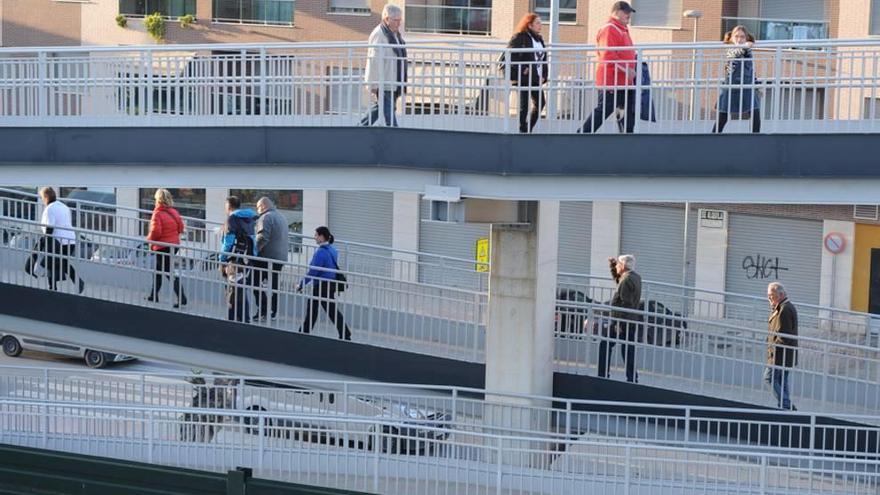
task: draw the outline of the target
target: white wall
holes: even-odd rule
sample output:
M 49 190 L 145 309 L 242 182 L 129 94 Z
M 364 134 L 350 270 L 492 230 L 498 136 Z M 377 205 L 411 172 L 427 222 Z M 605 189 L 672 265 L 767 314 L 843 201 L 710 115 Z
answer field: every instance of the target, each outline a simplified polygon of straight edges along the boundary
M 592 212 L 591 258 L 590 273 L 595 276 L 610 277 L 607 257 L 618 256 L 620 252 L 621 224 L 621 203 L 617 201 L 594 201 Z
M 723 210 L 723 217 L 722 221 L 702 220 L 703 208 L 697 211 L 697 240 L 695 262 L 695 287 L 702 289 L 724 292 L 726 283 L 726 273 L 729 213 Z M 712 317 L 723 315 L 723 310 L 720 306 L 698 305 L 694 310 L 696 316 Z M 724 295 L 703 292 L 695 294 L 700 299 L 716 302 L 720 305 L 724 303 Z

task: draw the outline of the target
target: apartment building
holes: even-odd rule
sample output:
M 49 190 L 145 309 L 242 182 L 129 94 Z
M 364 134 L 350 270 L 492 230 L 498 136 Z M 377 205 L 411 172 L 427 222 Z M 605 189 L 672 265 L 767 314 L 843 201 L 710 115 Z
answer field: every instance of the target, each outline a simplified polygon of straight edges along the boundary
M 168 17 L 163 43 L 274 42 L 285 41 L 338 41 L 363 39 L 376 23 L 385 0 L 3 0 L 0 4 L 0 46 L 117 45 L 153 43 L 142 22 L 146 15 L 157 11 Z M 858 38 L 880 34 L 880 0 L 666 0 L 632 0 L 637 12 L 633 19 L 632 37 L 638 43 L 704 41 L 719 40 L 725 30 L 737 24 L 745 24 L 763 40 L 833 38 Z M 444 37 L 506 40 L 519 17 L 531 9 L 548 18 L 550 0 L 390 0 L 404 8 L 406 29 L 410 37 Z M 598 28 L 606 21 L 612 0 L 560 0 L 560 41 L 567 43 L 590 42 Z M 182 26 L 175 19 L 188 14 L 195 16 L 193 24 Z M 685 11 L 699 11 L 702 15 L 697 19 L 683 17 Z M 128 21 L 124 27 L 116 23 L 120 14 Z

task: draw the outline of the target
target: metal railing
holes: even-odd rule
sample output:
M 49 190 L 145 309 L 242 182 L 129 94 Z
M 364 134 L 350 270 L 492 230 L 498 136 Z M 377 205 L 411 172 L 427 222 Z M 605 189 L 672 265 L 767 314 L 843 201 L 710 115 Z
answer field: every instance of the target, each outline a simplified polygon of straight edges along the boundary
M 488 285 L 488 273 L 474 271 L 475 261 L 471 260 L 342 240 L 337 240 L 334 244 L 339 253 L 339 266 L 342 271 L 393 278 L 417 283 L 425 273 L 433 275 L 431 279 L 434 284 L 485 292 Z M 106 232 L 135 237 L 147 235 L 152 211 L 73 198 L 59 198 L 71 207 L 73 225 L 87 231 Z M 0 227 L 5 244 L 17 233 L 14 226 L 4 226 L 3 217 L 37 220 L 43 207 L 36 194 L 0 187 Z M 183 245 L 219 251 L 222 244 L 221 232 L 222 224 L 199 218 L 182 216 L 186 229 Z M 290 232 L 289 260 L 308 263 L 317 247 L 310 235 Z
M 820 40 L 828 38 L 828 22 L 812 20 L 780 19 L 745 17 L 722 17 L 722 31 L 727 32 L 737 25 L 743 25 L 759 39 L 772 41 L 781 40 L 787 41 L 806 40 Z
M 840 415 L 832 419 L 815 413 L 644 403 L 582 400 L 504 393 L 460 387 L 349 381 L 172 373 L 142 373 L 86 371 L 3 366 L 0 381 L 0 398 L 75 404 L 133 405 L 176 408 L 191 407 L 230 411 L 266 411 L 272 413 L 317 415 L 338 418 L 383 418 L 411 425 L 438 426 L 453 432 L 472 432 L 542 438 L 563 443 L 573 440 L 646 443 L 693 448 L 717 448 L 731 445 L 739 449 L 783 453 L 804 452 L 880 459 L 880 419 L 876 416 Z
M 623 375 L 616 352 L 622 356 L 629 345 L 635 348 L 635 367 L 639 383 L 655 387 L 774 407 L 778 407 L 767 385 L 763 384 L 764 369 L 782 369 L 766 360 L 768 351 L 766 324 L 756 328 L 691 317 L 625 309 L 590 303 L 567 303 L 566 307 L 558 309 L 555 358 L 557 370 L 580 374 L 600 374 L 603 347 L 609 362 L 608 373 Z M 880 410 L 880 349 L 802 335 L 797 336 L 797 349 L 776 345 L 776 353 L 796 355 L 796 365 L 790 369 L 790 386 L 793 402 L 801 409 L 832 414 L 845 412 L 871 414 Z M 630 328 L 629 333 L 618 328 Z
M 580 440 L 567 441 L 565 451 L 548 439 L 466 432 L 450 432 L 444 428 L 425 425 L 403 429 L 401 423 L 384 419 L 334 418 L 314 415 L 240 411 L 225 415 L 213 409 L 75 404 L 0 400 L 0 438 L 5 443 L 208 470 L 224 470 L 248 464 L 260 477 L 382 493 L 459 493 L 464 491 L 504 493 L 631 493 L 635 491 L 657 493 L 772 493 L 795 491 L 803 493 L 848 494 L 875 493 L 880 482 L 880 467 L 876 460 L 815 455 L 745 452 L 735 449 L 693 449 L 631 443 L 618 444 Z
M 766 298 L 749 295 L 703 289 L 675 284 L 643 280 L 642 289 L 642 300 L 656 303 L 652 311 L 706 320 L 711 320 L 736 326 L 741 326 L 757 330 L 766 329 L 768 316 L 770 312 Z M 797 305 L 800 334 L 833 341 L 858 345 L 877 346 L 877 335 L 872 332 L 871 321 L 877 317 L 871 314 L 793 301 Z M 616 287 L 609 277 L 570 273 L 559 273 L 558 290 L 562 305 L 566 304 L 564 298 L 608 304 Z
M 257 311 L 257 296 L 272 293 L 267 281 L 277 276 L 277 319 L 251 323 L 280 330 L 293 331 L 299 330 L 309 301 L 327 300 L 314 295 L 310 284 L 301 294 L 296 289 L 310 267 L 299 263 L 282 263 L 282 270 L 277 273 L 253 263 L 266 260 L 245 256 L 237 256 L 250 263 L 231 266 L 218 260 L 218 251 L 185 245 L 167 256 L 150 251 L 143 239 L 71 228 L 78 238 L 74 253 L 69 257 L 45 247 L 46 238 L 35 221 L 6 219 L 6 226 L 18 229 L 15 239 L 0 250 L 0 281 L 17 285 L 45 288 L 48 275 L 58 270 L 58 290 L 76 294 L 78 280 L 84 280 L 84 296 L 132 305 L 157 307 L 203 317 L 247 322 Z M 482 293 L 357 273 L 347 273 L 347 289 L 335 300 L 357 342 L 477 362 L 483 361 L 486 295 Z M 182 292 L 171 295 L 171 281 L 165 282 L 166 294 L 158 293 L 159 302 L 148 301 L 157 271 L 155 266 L 158 255 L 167 258 L 168 275 L 178 278 Z M 220 275 L 220 266 L 227 267 L 227 277 Z M 320 321 L 314 331 L 321 335 L 323 326 Z M 68 266 L 74 267 L 76 279 L 67 270 Z M 172 249 L 177 246 L 152 242 Z
M 169 46 L 0 48 L 0 125 L 9 126 L 358 126 L 371 103 L 363 75 L 369 46 L 364 43 L 339 43 L 218 44 Z M 542 86 L 539 98 L 551 104 L 534 131 L 542 133 L 573 133 L 580 129 L 598 102 L 598 90 L 632 90 L 622 96 L 635 111 L 624 115 L 622 125 L 638 133 L 709 133 L 714 125 L 719 94 L 729 91 L 733 100 L 744 94 L 763 96 L 761 133 L 877 132 L 878 81 L 876 72 L 880 43 L 870 40 L 805 40 L 757 43 L 753 59 L 756 81 L 725 82 L 726 46 L 718 43 L 697 44 L 641 45 L 633 48 L 641 64 L 629 68 L 635 78 L 632 86 L 598 87 L 593 78 L 597 67 L 596 47 L 565 45 L 546 48 L 554 77 Z M 504 133 L 518 132 L 517 87 L 512 85 L 511 70 L 540 69 L 510 60 L 515 51 L 489 43 L 408 43 L 408 81 L 400 99 L 399 124 L 408 128 Z M 398 82 L 379 80 L 372 84 L 393 89 Z M 613 125 L 604 125 L 601 132 L 614 132 Z

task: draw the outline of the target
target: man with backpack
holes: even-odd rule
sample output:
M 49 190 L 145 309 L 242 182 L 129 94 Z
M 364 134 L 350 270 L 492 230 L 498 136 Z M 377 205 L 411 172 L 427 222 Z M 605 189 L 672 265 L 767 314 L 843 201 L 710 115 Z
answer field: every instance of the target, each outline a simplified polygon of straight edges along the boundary
M 223 229 L 222 252 L 219 257 L 221 264 L 221 272 L 227 280 L 227 290 L 228 320 L 250 323 L 250 310 L 245 288 L 252 285 L 251 261 L 244 256 L 257 256 L 255 226 L 258 216 L 252 209 L 242 209 L 240 199 L 235 196 L 228 196 L 226 200 L 227 219 Z

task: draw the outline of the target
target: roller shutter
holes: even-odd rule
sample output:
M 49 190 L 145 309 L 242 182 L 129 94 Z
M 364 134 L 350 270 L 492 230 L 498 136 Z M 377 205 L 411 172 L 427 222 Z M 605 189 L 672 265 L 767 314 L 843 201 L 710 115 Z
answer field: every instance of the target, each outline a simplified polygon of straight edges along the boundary
M 730 214 L 729 220 L 726 283 L 726 291 L 762 297 L 766 295 L 767 283 L 778 281 L 784 285 L 793 301 L 811 304 L 819 304 L 822 238 L 822 221 L 739 214 Z
M 560 203 L 558 261 L 558 272 L 584 274 L 590 273 L 590 266 L 592 223 L 592 202 L 575 202 L 568 201 Z
M 826 20 L 825 11 L 825 0 L 798 0 L 796 8 L 793 8 L 793 4 L 792 0 L 762 0 L 760 6 L 760 17 L 764 19 L 779 19 L 783 20 L 787 19 L 821 21 Z
M 341 240 L 364 243 L 388 247 L 392 246 L 393 194 L 389 192 L 363 191 L 330 191 L 328 197 L 328 226 L 336 238 Z
M 459 258 L 467 260 L 475 260 L 475 249 L 477 238 L 488 238 L 490 234 L 490 225 L 482 223 L 458 223 L 430 221 L 430 201 L 421 201 L 420 211 L 419 251 L 424 253 Z M 423 263 L 419 271 L 419 278 L 421 282 L 425 283 L 473 289 L 478 289 L 477 275 L 471 273 L 473 265 L 469 263 L 453 262 L 449 264 L 457 268 L 453 270 L 443 268 L 435 257 L 421 256 L 419 260 Z
M 644 281 L 681 284 L 684 247 L 684 208 L 625 203 L 622 205 L 621 254 L 633 254 L 636 259 L 636 270 Z M 689 217 L 688 242 L 688 262 L 687 285 L 692 287 L 695 271 L 697 224 L 697 211 L 693 208 Z M 679 312 L 680 298 L 653 296 L 649 292 L 648 297 L 659 300 Z

